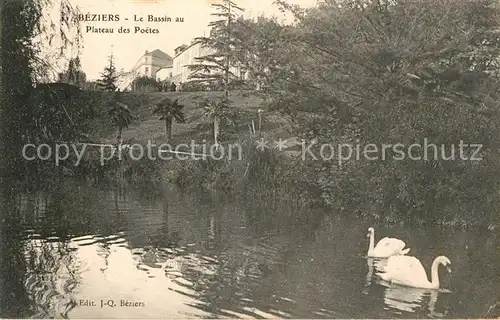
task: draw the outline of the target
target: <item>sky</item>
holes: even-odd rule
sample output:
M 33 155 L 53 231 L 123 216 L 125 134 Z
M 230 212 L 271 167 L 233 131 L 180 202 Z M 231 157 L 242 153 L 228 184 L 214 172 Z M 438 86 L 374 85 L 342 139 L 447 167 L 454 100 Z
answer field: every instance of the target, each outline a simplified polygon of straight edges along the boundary
M 189 44 L 194 37 L 208 35 L 208 25 L 210 21 L 218 18 L 210 15 L 215 10 L 210 5 L 218 0 L 71 0 L 72 4 L 78 7 L 81 13 L 100 14 L 120 14 L 120 22 L 81 22 L 83 38 L 83 46 L 80 50 L 80 57 L 83 70 L 89 80 L 98 79 L 112 52 L 117 70 L 129 71 L 146 50 L 151 51 L 159 49 L 173 57 L 175 48 L 183 44 Z M 275 16 L 282 20 L 288 18 L 276 8 L 272 0 L 234 0 L 237 5 L 245 9 L 244 16 L 251 17 L 262 15 Z M 174 20 L 177 16 L 184 18 L 184 22 L 147 22 L 147 15 L 162 17 L 166 15 Z M 155 34 L 134 34 L 134 26 L 146 28 L 158 29 L 159 33 Z M 98 28 L 113 28 L 115 33 L 97 33 L 87 32 L 87 26 Z M 289 3 L 297 4 L 303 7 L 313 6 L 317 0 L 288 0 Z M 132 29 L 130 34 L 117 33 L 120 27 Z M 145 18 L 143 22 L 134 22 L 134 15 Z

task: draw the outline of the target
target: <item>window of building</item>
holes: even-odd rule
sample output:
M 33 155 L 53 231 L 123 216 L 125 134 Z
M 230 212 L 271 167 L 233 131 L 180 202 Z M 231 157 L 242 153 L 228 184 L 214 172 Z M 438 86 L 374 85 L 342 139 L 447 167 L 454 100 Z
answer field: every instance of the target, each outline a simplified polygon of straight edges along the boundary
M 149 68 L 147 67 L 145 67 L 145 74 L 147 75 L 149 72 Z

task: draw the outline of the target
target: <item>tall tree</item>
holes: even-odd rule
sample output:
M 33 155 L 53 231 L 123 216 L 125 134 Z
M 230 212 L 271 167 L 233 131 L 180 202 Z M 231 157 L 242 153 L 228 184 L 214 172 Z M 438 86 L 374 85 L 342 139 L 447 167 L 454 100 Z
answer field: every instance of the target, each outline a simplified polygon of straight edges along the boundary
M 69 83 L 79 87 L 83 86 L 86 81 L 86 74 L 82 71 L 80 59 L 81 58 L 77 57 L 69 60 L 68 66 L 67 70 L 59 75 L 59 81 Z
M 288 66 L 292 66 L 294 55 L 291 54 L 290 38 L 288 34 L 289 30 L 293 28 L 280 24 L 276 18 L 268 18 L 264 16 L 251 19 L 246 19 L 240 16 L 233 25 L 232 37 L 233 35 L 234 53 L 233 60 L 247 71 L 249 76 L 246 80 L 247 83 L 253 83 L 258 91 L 262 84 L 272 85 L 284 75 L 283 71 L 285 71 Z
M 178 123 L 185 123 L 186 119 L 185 120 L 185 115 L 182 110 L 184 107 L 184 105 L 179 104 L 177 99 L 173 101 L 169 98 L 165 98 L 159 102 L 153 112 L 155 114 L 160 116 L 159 120 L 165 122 L 165 133 L 167 138 L 167 142 L 171 142 L 172 134 L 172 125 L 174 119 Z
M 48 1 L 42 0 L 27 0 L 21 1 L 9 0 L 0 2 L 0 47 L 0 67 L 1 79 L 0 92 L 0 152 L 0 232 L 0 302 L 0 318 L 23 318 L 32 316 L 26 307 L 31 303 L 25 286 L 26 272 L 26 259 L 22 239 L 22 231 L 20 218 L 17 187 L 26 177 L 25 163 L 21 151 L 24 144 L 33 142 L 39 132 L 37 128 L 37 108 L 30 97 L 33 91 L 35 82 L 48 75 L 53 60 L 44 56 L 40 47 L 50 43 L 55 52 L 63 56 L 73 44 L 77 46 L 81 35 L 75 19 L 78 13 L 67 0 Z M 60 16 L 52 22 L 54 9 L 59 5 Z
M 108 65 L 103 69 L 105 70 L 101 73 L 101 77 L 98 81 L 98 85 L 99 84 L 101 88 L 107 91 L 112 91 L 110 92 L 116 91 L 117 87 L 118 74 L 117 73 L 115 63 L 113 57 L 113 55 L 110 55 L 108 61 Z
M 23 161 L 19 149 L 25 143 L 39 142 L 43 134 L 39 125 L 39 118 L 40 108 L 36 106 L 37 102 L 33 97 L 35 83 L 41 80 L 51 78 L 52 66 L 70 50 L 78 49 L 81 38 L 80 27 L 76 19 L 78 12 L 68 0 L 49 1 L 41 0 L 11 1 L 5 1 L 2 19 L 2 65 L 2 95 L 4 102 L 0 111 L 0 134 L 0 143 L 3 148 L 2 154 L 7 155 L 4 160 L 9 161 L 8 168 L 1 170 L 3 174 L 25 175 L 25 168 L 18 164 Z M 47 15 L 47 12 L 54 12 L 54 9 L 59 9 L 60 18 L 52 21 L 54 15 Z M 48 55 L 45 49 L 48 45 L 53 49 Z
M 193 72 L 191 78 L 201 81 L 213 81 L 218 82 L 223 81 L 224 85 L 226 99 L 228 96 L 230 78 L 236 76 L 231 71 L 231 66 L 234 64 L 232 58 L 235 54 L 234 50 L 235 46 L 232 34 L 233 24 L 237 17 L 236 13 L 245 11 L 230 0 L 222 0 L 222 3 L 216 4 L 212 4 L 216 11 L 212 15 L 220 19 L 208 23 L 211 28 L 209 37 L 199 37 L 194 40 L 202 44 L 200 45 L 206 49 L 206 53 L 199 57 L 195 57 L 196 63 L 187 67 Z

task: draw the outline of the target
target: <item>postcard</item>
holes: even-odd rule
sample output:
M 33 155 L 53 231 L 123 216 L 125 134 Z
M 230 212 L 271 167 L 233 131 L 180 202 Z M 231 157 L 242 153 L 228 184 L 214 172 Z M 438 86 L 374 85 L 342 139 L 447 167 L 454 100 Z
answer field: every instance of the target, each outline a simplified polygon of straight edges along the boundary
M 500 318 L 500 71 L 500 3 L 493 1 L 443 0 L 138 0 L 3 0 L 0 4 L 0 98 L 0 318 L 137 319 L 254 318 L 338 318 L 342 319 L 411 318 Z

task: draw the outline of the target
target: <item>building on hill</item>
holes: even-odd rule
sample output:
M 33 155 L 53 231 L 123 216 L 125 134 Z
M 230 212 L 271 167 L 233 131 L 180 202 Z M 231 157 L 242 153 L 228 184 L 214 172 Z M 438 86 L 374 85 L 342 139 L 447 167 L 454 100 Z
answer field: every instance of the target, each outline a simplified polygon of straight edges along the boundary
M 197 58 L 208 55 L 214 51 L 210 48 L 204 47 L 200 41 L 193 41 L 190 46 L 183 44 L 175 49 L 175 55 L 173 61 L 173 76 L 171 80 L 177 84 L 184 83 L 197 79 L 191 77 L 195 72 L 188 68 L 189 65 L 200 64 L 213 64 L 202 61 L 195 60 Z M 234 66 L 229 70 L 241 80 L 247 79 L 245 77 L 246 71 L 239 67 Z
M 172 68 L 173 62 L 173 58 L 159 49 L 149 52 L 146 50 L 144 54 L 137 62 L 131 70 L 138 76 L 146 76 L 150 78 L 156 79 L 156 73 L 160 70 L 165 69 Z
M 173 59 L 171 56 L 160 50 L 156 48 L 156 50 L 150 52 L 146 50 L 145 52 L 138 60 L 131 70 L 127 72 L 119 72 L 118 86 L 120 90 L 124 90 L 130 87 L 133 80 L 138 77 L 143 77 L 145 76 L 150 78 L 157 79 L 157 75 L 158 71 L 163 70 L 168 74 L 172 73 Z

